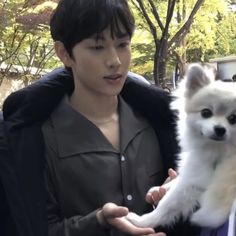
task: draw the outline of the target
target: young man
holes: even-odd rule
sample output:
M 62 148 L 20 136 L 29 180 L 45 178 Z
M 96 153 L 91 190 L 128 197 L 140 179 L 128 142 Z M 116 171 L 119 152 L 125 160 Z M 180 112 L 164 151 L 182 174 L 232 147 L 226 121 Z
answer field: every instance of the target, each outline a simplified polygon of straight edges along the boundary
M 168 107 L 169 99 L 165 92 L 131 78 L 126 80 L 131 58 L 130 43 L 134 28 L 134 19 L 125 0 L 61 0 L 51 20 L 51 31 L 55 44 L 56 53 L 67 69 L 56 70 L 31 86 L 13 94 L 6 101 L 3 107 L 4 123 L 2 123 L 6 136 L 2 135 L 4 150 L 4 166 L 11 166 L 2 176 L 7 195 L 14 194 L 9 200 L 12 215 L 19 235 L 47 236 L 47 222 L 49 235 L 53 236 L 96 235 L 106 236 L 111 235 L 164 235 L 161 233 L 155 233 L 153 229 L 138 228 L 129 223 L 124 217 L 129 210 L 142 214 L 152 209 L 150 202 L 145 202 L 146 193 L 152 186 L 161 184 L 166 177 L 168 168 L 173 167 L 173 160 L 177 149 L 174 130 L 174 118 Z M 169 232 L 168 235 L 193 235 L 189 228 L 181 226 Z M 7 175 L 11 177 L 8 182 Z

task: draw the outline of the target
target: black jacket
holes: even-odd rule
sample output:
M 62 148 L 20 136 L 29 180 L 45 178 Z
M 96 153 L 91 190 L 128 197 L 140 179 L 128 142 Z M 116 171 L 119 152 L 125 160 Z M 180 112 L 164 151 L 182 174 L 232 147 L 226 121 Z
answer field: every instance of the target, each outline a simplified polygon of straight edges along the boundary
M 46 198 L 46 194 L 43 175 L 45 162 L 44 155 L 44 143 L 41 130 L 41 126 L 65 93 L 70 94 L 73 90 L 73 82 L 72 75 L 65 68 L 58 68 L 33 84 L 14 93 L 9 96 L 4 103 L 3 108 L 3 119 L 0 123 L 0 194 L 6 217 L 0 218 L 0 229 L 1 235 L 12 236 L 47 236 Z M 175 137 L 174 116 L 169 109 L 169 103 L 170 99 L 165 92 L 153 86 L 147 85 L 132 78 L 128 78 L 122 91 L 121 95 L 133 108 L 138 110 L 150 123 L 153 127 L 157 135 L 159 141 L 166 174 L 169 167 L 175 167 L 175 156 L 178 150 Z M 193 230 L 186 224 L 180 224 L 167 235 L 185 236 L 196 235 Z

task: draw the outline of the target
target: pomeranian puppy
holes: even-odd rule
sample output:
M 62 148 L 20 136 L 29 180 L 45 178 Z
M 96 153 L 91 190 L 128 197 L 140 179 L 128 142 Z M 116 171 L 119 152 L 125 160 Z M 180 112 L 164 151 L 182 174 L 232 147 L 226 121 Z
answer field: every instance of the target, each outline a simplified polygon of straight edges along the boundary
M 188 69 L 185 77 L 174 94 L 176 98 L 171 105 L 171 109 L 178 111 L 178 123 L 177 127 L 179 142 L 181 149 L 181 153 L 179 154 L 178 177 L 173 181 L 170 189 L 158 204 L 157 208 L 150 213 L 140 216 L 133 213 L 128 214 L 127 219 L 137 226 L 144 227 L 171 226 L 181 217 L 184 219 L 188 219 L 194 224 L 201 226 L 216 228 L 221 225 L 227 220 L 233 203 L 236 196 L 236 83 L 215 80 L 215 73 L 209 66 L 197 64 L 191 64 Z

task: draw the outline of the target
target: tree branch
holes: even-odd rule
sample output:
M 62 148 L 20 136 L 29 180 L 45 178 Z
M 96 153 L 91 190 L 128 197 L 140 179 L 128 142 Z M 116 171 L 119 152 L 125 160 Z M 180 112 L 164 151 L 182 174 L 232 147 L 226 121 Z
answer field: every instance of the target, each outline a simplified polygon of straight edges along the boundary
M 166 18 L 165 29 L 169 29 L 169 26 L 172 19 L 175 6 L 176 0 L 168 0 L 168 8 Z
M 159 46 L 159 40 L 157 36 L 157 31 L 155 26 L 152 22 L 144 6 L 143 1 L 144 0 L 136 0 L 138 3 L 141 11 L 145 19 L 149 26 L 151 32 L 153 36 L 155 45 L 157 47 L 158 44 Z
M 189 17 L 185 23 L 179 30 L 172 38 L 169 42 L 169 48 L 172 47 L 173 44 L 183 39 L 184 37 L 188 32 L 192 23 L 193 23 L 194 17 L 198 11 L 200 7 L 201 7 L 205 0 L 197 0 L 191 13 L 189 16 Z
M 153 14 L 158 24 L 158 25 L 163 32 L 164 28 L 164 27 L 160 19 L 160 17 L 157 11 L 157 9 L 153 2 L 153 0 L 148 0 L 149 3 L 151 7 L 152 11 Z

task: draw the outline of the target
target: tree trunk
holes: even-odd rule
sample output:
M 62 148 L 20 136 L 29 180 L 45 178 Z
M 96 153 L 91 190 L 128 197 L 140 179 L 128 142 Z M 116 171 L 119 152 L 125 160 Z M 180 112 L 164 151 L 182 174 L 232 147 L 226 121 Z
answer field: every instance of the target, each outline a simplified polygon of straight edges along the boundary
M 175 6 L 176 2 L 176 0 L 168 0 L 168 9 L 167 11 L 165 25 L 162 31 L 162 33 L 159 46 L 157 50 L 158 50 L 158 61 L 157 65 L 158 75 L 157 80 L 159 81 L 158 85 L 161 87 L 165 87 L 166 71 L 166 67 L 168 55 L 168 46 L 169 30 L 169 26 L 172 19 Z
M 153 73 L 153 78 L 156 86 L 162 87 L 165 85 L 166 71 L 166 67 L 168 54 L 167 41 L 163 40 L 157 45 L 154 56 Z
M 177 42 L 178 47 L 180 47 L 184 49 L 183 53 L 181 55 L 177 53 L 176 54 L 177 65 L 176 66 L 178 69 L 178 77 L 181 78 L 183 77 L 185 73 L 186 63 L 187 59 L 186 58 L 186 49 L 185 51 L 186 45 L 186 35 L 183 35 L 182 40 L 181 38 L 179 42 Z M 179 1 L 178 0 L 177 15 L 177 22 L 180 24 L 185 21 L 186 21 L 186 5 L 185 0 L 183 0 L 181 6 Z
M 181 41 L 186 35 L 189 31 L 191 25 L 197 12 L 205 0 L 196 0 L 195 4 L 187 20 L 176 33 L 172 38 L 170 38 L 169 31 L 170 23 L 172 19 L 175 5 L 179 0 L 167 0 L 167 10 L 166 15 L 164 19 L 165 23 L 161 19 L 157 8 L 155 3 L 158 3 L 153 0 L 130 0 L 135 8 L 141 13 L 148 25 L 151 33 L 153 37 L 155 45 L 154 63 L 153 70 L 153 75 L 156 86 L 163 86 L 166 76 L 166 66 L 169 52 L 174 52 L 176 45 L 181 42 Z M 160 31 L 156 29 L 159 28 L 161 32 L 160 36 L 156 33 Z
M 164 87 L 165 86 L 166 72 L 166 68 L 168 53 L 167 46 L 167 42 L 164 38 L 161 42 L 159 47 L 157 51 L 156 60 L 156 68 L 154 63 L 154 69 L 156 69 L 156 73 L 157 77 L 155 81 L 155 84 L 160 87 Z

